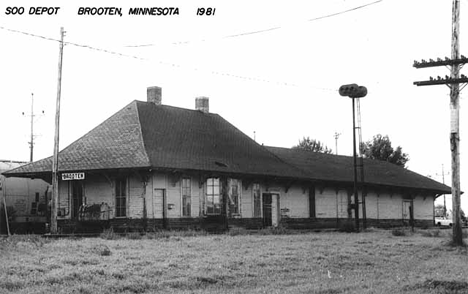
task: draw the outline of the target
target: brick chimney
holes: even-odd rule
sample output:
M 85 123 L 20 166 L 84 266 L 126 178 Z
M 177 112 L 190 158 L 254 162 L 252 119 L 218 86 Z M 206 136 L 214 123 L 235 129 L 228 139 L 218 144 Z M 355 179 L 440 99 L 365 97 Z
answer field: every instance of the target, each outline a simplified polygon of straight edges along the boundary
M 209 113 L 209 98 L 207 97 L 197 97 L 195 100 L 195 109 L 205 113 Z
M 154 86 L 152 87 L 148 87 L 147 90 L 147 102 L 151 102 L 155 104 L 156 105 L 161 105 L 162 97 L 162 88 L 160 87 Z

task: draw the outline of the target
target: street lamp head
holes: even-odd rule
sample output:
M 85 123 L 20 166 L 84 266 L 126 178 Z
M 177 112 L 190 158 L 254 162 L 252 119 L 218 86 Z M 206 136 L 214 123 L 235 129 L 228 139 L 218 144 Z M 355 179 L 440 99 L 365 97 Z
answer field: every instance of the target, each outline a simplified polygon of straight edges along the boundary
M 367 94 L 367 88 L 363 86 L 359 86 L 356 84 L 349 84 L 345 85 L 342 85 L 339 89 L 339 94 L 342 96 L 347 96 L 351 98 L 361 98 L 366 96 Z

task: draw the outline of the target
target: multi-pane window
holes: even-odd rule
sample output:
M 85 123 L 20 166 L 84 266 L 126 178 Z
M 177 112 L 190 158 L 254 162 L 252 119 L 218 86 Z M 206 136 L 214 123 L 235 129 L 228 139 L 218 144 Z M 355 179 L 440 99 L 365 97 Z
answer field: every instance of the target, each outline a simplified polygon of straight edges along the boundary
M 230 204 L 230 213 L 233 214 L 238 214 L 240 213 L 239 208 L 240 197 L 239 192 L 239 181 L 237 180 L 232 179 L 230 182 L 230 192 L 229 196 Z
M 221 213 L 220 192 L 220 183 L 219 178 L 209 178 L 208 180 L 207 178 L 206 189 L 206 213 L 209 214 L 219 214 Z
M 183 178 L 182 181 L 182 215 L 185 216 L 190 216 L 191 214 L 191 182 L 190 178 Z
M 253 184 L 253 193 L 254 211 L 254 217 L 261 217 L 261 194 L 260 185 L 258 184 Z
M 126 215 L 126 210 L 127 204 L 126 206 L 127 188 L 127 182 L 126 178 L 118 178 L 117 180 L 116 178 L 115 189 L 115 201 L 116 213 L 116 217 L 125 217 Z

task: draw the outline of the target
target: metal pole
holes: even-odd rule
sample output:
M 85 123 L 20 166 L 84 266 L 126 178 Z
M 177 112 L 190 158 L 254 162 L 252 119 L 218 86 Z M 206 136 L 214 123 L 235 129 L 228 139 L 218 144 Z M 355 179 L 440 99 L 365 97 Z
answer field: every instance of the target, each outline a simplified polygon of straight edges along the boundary
M 359 202 L 357 184 L 357 161 L 356 142 L 356 138 L 355 129 L 356 131 L 355 122 L 355 98 L 352 98 L 352 105 L 353 111 L 352 109 L 353 119 L 353 160 L 354 178 L 353 182 L 354 190 L 353 188 L 354 198 L 355 220 L 355 228 L 358 233 L 359 231 Z
M 446 194 L 442 195 L 444 196 L 444 210 L 443 208 L 444 214 L 444 218 L 447 217 L 446 201 Z M 444 166 L 442 163 L 442 177 L 443 183 L 445 186 L 445 179 L 444 170 Z
M 34 132 L 33 128 L 34 118 L 34 110 L 33 106 L 34 100 L 34 95 L 35 94 L 31 93 L 31 130 L 30 147 L 30 162 L 33 162 L 33 153 L 34 141 L 34 137 L 33 132 Z
M 453 243 L 456 245 L 463 245 L 462 229 L 460 219 L 460 156 L 459 145 L 460 141 L 459 126 L 459 83 L 453 83 L 450 88 L 451 129 L 450 134 L 451 154 L 452 176 L 452 186 L 453 226 Z M 459 47 L 459 31 L 460 9 L 460 0 L 453 0 L 452 11 L 452 33 L 451 56 L 452 60 L 458 59 L 460 58 Z M 452 64 L 451 69 L 451 79 L 458 79 L 460 66 L 459 64 Z
M 56 106 L 55 129 L 54 144 L 54 149 L 52 171 L 52 192 L 51 227 L 51 234 L 57 234 L 58 230 L 57 222 L 58 200 L 58 180 L 58 164 L 59 142 L 59 133 L 60 111 L 61 86 L 62 72 L 63 46 L 64 30 L 62 26 L 60 31 L 61 35 L 61 38 L 59 50 L 58 75 L 57 93 Z
M 338 155 L 338 139 L 341 134 L 342 133 L 338 133 L 336 131 L 334 135 L 335 139 L 335 146 L 336 150 L 335 154 Z

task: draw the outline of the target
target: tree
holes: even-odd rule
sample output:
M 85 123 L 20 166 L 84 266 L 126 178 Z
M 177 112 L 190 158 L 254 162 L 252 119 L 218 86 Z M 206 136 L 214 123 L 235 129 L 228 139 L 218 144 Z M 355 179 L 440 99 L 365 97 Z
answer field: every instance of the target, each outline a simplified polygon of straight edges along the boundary
M 328 154 L 332 153 L 332 149 L 328 148 L 327 146 L 323 144 L 319 141 L 314 139 L 310 139 L 309 137 L 303 137 L 303 139 L 299 141 L 299 143 L 291 148 L 295 149 L 299 149 L 311 151 L 315 152 L 319 152 Z
M 436 204 L 434 208 L 434 213 L 435 217 L 446 217 L 447 215 L 446 209 L 443 204 Z
M 407 162 L 409 158 L 408 154 L 402 152 L 402 147 L 399 146 L 395 149 L 393 148 L 390 140 L 387 135 L 383 136 L 380 134 L 374 136 L 372 140 L 362 143 L 361 150 L 365 158 L 380 160 L 389 162 L 396 165 L 404 167 Z

